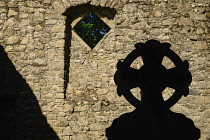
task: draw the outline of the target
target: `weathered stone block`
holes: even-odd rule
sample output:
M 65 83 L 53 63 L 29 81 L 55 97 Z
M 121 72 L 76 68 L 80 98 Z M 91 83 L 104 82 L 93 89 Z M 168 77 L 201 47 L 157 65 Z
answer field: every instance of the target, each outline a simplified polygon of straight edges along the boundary
M 167 20 L 163 20 L 162 24 L 165 25 L 169 25 L 170 26 L 176 24 L 176 20 L 174 19 L 165 19 Z
M 7 44 L 13 45 L 11 44 L 17 44 L 20 40 L 18 36 L 11 36 L 7 38 Z
M 204 3 L 210 3 L 210 0 L 195 0 L 195 2 Z
M 196 97 L 193 101 L 193 103 L 198 104 L 204 104 L 204 101 L 205 97 L 203 96 L 200 96 Z
M 193 25 L 193 22 L 188 18 L 180 18 L 179 21 L 179 25 L 183 25 L 184 26 L 189 25 Z
M 82 131 L 82 127 L 78 125 L 74 125 L 73 127 L 72 125 L 72 131 L 76 133 L 78 133 Z
M 40 25 L 36 25 L 34 29 L 35 29 L 36 32 L 39 32 L 43 30 L 43 27 Z
M 210 104 L 210 97 L 209 96 L 205 96 L 204 99 L 204 103 L 206 104 Z
M 8 27 L 4 32 L 5 37 L 6 36 L 10 36 L 14 34 L 14 30 L 10 27 Z
M 86 111 L 89 110 L 89 106 L 87 105 L 83 105 L 85 106 L 75 106 L 74 111 L 77 112 L 78 110 L 78 112 L 82 111 Z
M 14 48 L 11 46 L 6 46 L 5 51 L 8 52 L 12 52 Z
M 24 37 L 21 41 L 20 43 L 23 44 L 28 44 L 29 40 L 27 37 Z
M 48 25 L 53 25 L 57 23 L 59 21 L 52 19 L 47 19 L 46 21 L 45 19 L 45 24 Z
M 210 89 L 205 89 L 201 92 L 205 94 L 210 94 Z
M 61 49 L 64 45 L 64 40 L 59 40 L 51 42 L 50 41 L 50 45 L 56 47 L 60 47 Z
M 65 36 L 64 32 L 59 32 L 61 33 L 57 33 L 55 37 L 57 39 L 63 39 Z
M 12 17 L 13 18 L 10 18 L 6 21 L 4 22 L 4 26 L 8 27 L 9 26 L 14 26 L 16 24 L 16 20 Z
M 49 114 L 48 116 L 47 114 L 47 119 L 52 120 L 57 120 L 57 115 L 55 114 Z
M 58 117 L 56 123 L 55 121 L 55 126 L 61 127 L 65 127 L 69 125 L 69 123 L 65 117 Z
M 204 34 L 205 31 L 201 28 L 197 28 L 196 33 L 197 34 Z
M 56 93 L 54 96 L 55 99 L 64 99 L 64 93 Z
M 159 9 L 154 9 L 153 11 L 153 15 L 156 17 L 161 17 L 162 15 L 162 11 Z
M 102 88 L 98 88 L 96 91 L 96 93 L 100 95 L 100 94 L 103 95 L 108 93 L 110 91 L 108 89 Z
M 19 16 L 20 19 L 24 19 L 28 18 L 29 14 L 27 13 L 23 13 L 19 14 Z
M 17 12 L 11 9 L 8 11 L 8 17 L 15 16 L 19 15 L 18 14 Z
M 206 42 L 207 41 L 196 41 L 194 44 L 194 48 L 200 50 L 204 50 L 209 48 Z
M 42 13 L 38 11 L 36 11 L 33 16 L 33 22 L 38 23 L 42 22 L 43 20 L 44 22 L 44 17 Z
M 207 110 L 203 111 L 202 116 L 204 118 L 210 118 L 210 109 L 205 109 Z
M 37 58 L 37 59 L 34 60 L 31 64 L 31 66 L 40 67 L 46 66 L 47 65 L 45 61 L 42 59 Z
M 52 33 L 64 32 L 65 28 L 65 26 L 54 26 L 51 30 Z
M 131 4 L 133 3 L 129 4 L 128 4 L 124 6 L 122 10 L 123 12 L 127 12 L 131 13 L 136 11 L 138 7 L 137 6 L 139 5 L 135 4 Z
M 63 13 L 64 13 L 66 8 L 64 7 L 63 3 L 56 1 L 52 3 L 52 5 L 57 12 L 62 14 Z
M 207 20 L 207 18 L 205 14 L 200 14 L 193 11 L 192 11 L 188 14 L 190 14 L 190 19 L 195 20 Z
M 26 45 L 20 45 L 13 48 L 17 51 L 23 52 L 26 48 Z
M 206 15 L 207 18 L 210 18 L 210 12 L 207 12 Z
M 66 127 L 63 131 L 63 135 L 71 136 L 75 134 L 74 133 L 70 127 L 69 125 L 68 127 Z
M 101 111 L 102 107 L 102 104 L 99 100 L 99 102 L 95 104 L 92 108 L 92 111 L 96 112 Z
M 206 39 L 210 39 L 210 34 L 207 34 L 203 35 L 203 38 Z
M 87 126 L 88 125 L 88 121 L 87 116 L 82 116 L 84 117 L 80 117 L 77 122 L 79 125 L 83 126 Z
M 51 0 L 44 0 L 43 2 L 47 4 L 51 3 Z
M 100 124 L 90 124 L 89 128 L 90 126 L 90 130 L 95 131 L 103 130 L 103 126 Z
M 68 104 L 64 104 L 63 108 L 65 112 L 67 112 L 72 113 L 74 109 L 73 105 Z
M 54 127 L 53 129 L 56 133 L 60 134 L 62 132 L 63 128 L 61 127 Z

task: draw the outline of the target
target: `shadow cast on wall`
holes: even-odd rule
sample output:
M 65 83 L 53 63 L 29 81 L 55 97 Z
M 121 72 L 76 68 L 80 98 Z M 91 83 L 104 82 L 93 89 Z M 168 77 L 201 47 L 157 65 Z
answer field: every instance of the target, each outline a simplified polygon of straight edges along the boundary
M 26 81 L 20 74 L 16 69 L 12 62 L 8 57 L 7 53 L 4 50 L 3 46 L 0 45 L 0 139 L 3 140 L 60 140 L 56 134 L 47 122 L 46 117 L 42 113 L 40 107 L 36 98 L 32 90 L 26 82 Z
M 182 61 L 177 54 L 173 52 L 170 48 L 171 45 L 168 43 L 161 43 L 155 40 L 150 40 L 145 43 L 137 43 L 134 50 L 127 56 L 123 62 L 119 61 L 117 65 L 117 71 L 114 78 L 115 82 L 117 86 L 117 92 L 119 96 L 124 96 L 130 104 L 137 108 L 133 112 L 121 115 L 119 118 L 115 119 L 113 123 L 110 127 L 106 129 L 106 135 L 109 140 L 198 140 L 200 137 L 200 130 L 196 128 L 192 120 L 186 117 L 182 114 L 172 112 L 169 108 L 178 102 L 182 95 L 187 96 L 189 93 L 189 86 L 192 80 L 192 76 L 188 69 L 189 69 L 189 65 L 187 61 Z M 134 69 L 130 67 L 131 63 L 139 56 L 141 56 L 143 60 L 144 65 L 139 69 Z M 162 91 L 167 87 L 173 88 L 175 91 L 169 99 L 165 101 L 162 96 Z M 170 69 L 166 69 L 162 64 L 163 56 L 167 57 L 174 63 L 175 67 Z M 130 89 L 137 87 L 141 89 L 141 101 L 133 96 Z

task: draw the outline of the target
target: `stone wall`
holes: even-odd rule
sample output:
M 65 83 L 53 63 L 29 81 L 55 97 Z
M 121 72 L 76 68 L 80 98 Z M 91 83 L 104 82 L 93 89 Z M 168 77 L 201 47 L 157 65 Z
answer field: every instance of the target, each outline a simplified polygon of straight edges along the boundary
M 201 140 L 210 140 L 210 54 L 209 50 L 210 44 L 210 0 L 204 0 L 106 0 L 5 0 L 0 2 L 0 44 L 4 47 L 0 50 L 5 52 L 3 56 L 8 59 L 0 59 L 2 64 L 11 64 L 12 70 L 5 68 L 3 74 L 12 77 L 10 72 L 13 71 L 18 78 L 10 79 L 8 83 L 11 94 L 7 94 L 8 90 L 3 88 L 5 82 L 0 82 L 1 89 L 0 98 L 4 98 L 8 100 L 14 97 L 16 98 L 10 101 L 15 106 L 9 106 L 7 110 L 0 114 L 2 121 L 9 121 L 14 123 L 2 132 L 4 139 L 48 139 L 77 140 L 105 140 L 105 129 L 111 125 L 112 121 L 123 113 L 130 112 L 134 109 L 123 97 L 118 97 L 116 93 L 116 87 L 113 80 L 113 76 L 116 70 L 116 65 L 117 61 L 123 59 L 134 49 L 133 45 L 138 42 L 144 42 L 150 39 L 156 39 L 162 42 L 167 42 L 172 45 L 172 49 L 184 60 L 188 60 L 190 64 L 190 70 L 193 76 L 193 80 L 190 89 L 190 93 L 188 97 L 183 97 L 171 110 L 182 113 L 193 120 L 196 126 L 201 129 Z M 111 30 L 97 45 L 94 49 L 90 49 L 88 46 L 72 29 L 73 24 L 77 22 L 88 9 L 81 10 L 81 7 L 89 7 L 95 10 L 101 10 L 105 12 L 105 16 L 100 17 L 110 26 Z M 163 64 L 168 68 L 174 66 L 166 57 Z M 46 130 L 45 134 L 39 127 L 33 128 L 44 122 Z M 169 98 L 172 89 L 167 89 L 164 93 L 164 98 Z M 141 61 L 139 58 L 132 66 L 135 67 L 140 67 Z M 26 88 L 19 88 L 17 84 L 20 79 L 22 85 L 27 85 Z M 135 95 L 139 90 L 135 89 L 133 91 Z

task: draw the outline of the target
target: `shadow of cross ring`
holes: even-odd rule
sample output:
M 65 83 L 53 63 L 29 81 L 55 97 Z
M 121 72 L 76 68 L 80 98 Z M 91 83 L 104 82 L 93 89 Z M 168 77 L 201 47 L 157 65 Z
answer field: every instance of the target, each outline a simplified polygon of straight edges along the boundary
M 117 64 L 117 70 L 114 76 L 114 80 L 117 86 L 117 92 L 119 96 L 123 95 L 130 104 L 139 109 L 142 103 L 146 103 L 152 106 L 163 106 L 167 108 L 171 107 L 179 101 L 183 94 L 185 96 L 189 95 L 189 90 L 188 86 L 189 86 L 192 80 L 192 76 L 188 69 L 189 69 L 189 65 L 187 61 L 182 61 L 180 57 L 174 52 L 170 48 L 171 45 L 168 43 L 161 43 L 156 40 L 150 40 L 144 43 L 138 43 L 134 45 L 136 49 L 129 53 L 127 57 L 123 61 L 119 60 Z M 167 86 L 175 90 L 172 96 L 168 99 L 164 101 L 162 96 L 162 92 Z M 170 69 L 166 69 L 162 64 L 163 58 L 164 56 L 168 57 L 174 64 L 176 66 Z M 143 66 L 138 69 L 131 68 L 130 66 L 134 60 L 141 56 L 143 61 Z M 130 89 L 138 87 L 141 89 L 142 98 L 140 102 L 131 92 Z

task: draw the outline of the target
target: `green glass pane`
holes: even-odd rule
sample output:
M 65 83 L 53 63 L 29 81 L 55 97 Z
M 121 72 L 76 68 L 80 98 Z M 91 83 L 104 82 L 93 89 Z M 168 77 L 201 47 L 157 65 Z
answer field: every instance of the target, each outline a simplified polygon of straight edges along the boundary
M 92 13 L 87 14 L 82 20 L 78 22 L 76 26 L 75 26 L 73 30 L 91 47 L 93 49 L 102 38 L 109 32 L 110 28 L 110 27 L 103 22 L 98 16 L 91 12 Z

